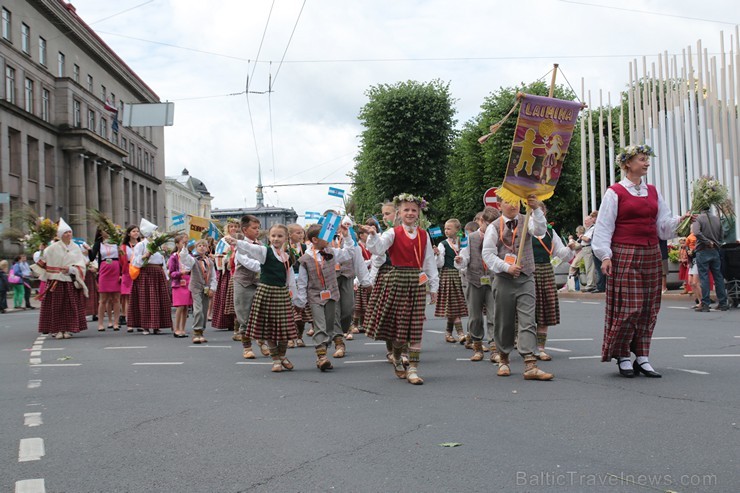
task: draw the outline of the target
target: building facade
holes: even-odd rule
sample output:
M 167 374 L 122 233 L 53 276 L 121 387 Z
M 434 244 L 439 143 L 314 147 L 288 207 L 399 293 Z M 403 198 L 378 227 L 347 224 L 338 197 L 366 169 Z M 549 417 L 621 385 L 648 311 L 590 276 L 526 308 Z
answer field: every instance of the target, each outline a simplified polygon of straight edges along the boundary
M 211 211 L 211 217 L 223 223 L 229 218 L 240 219 L 245 215 L 254 215 L 260 220 L 262 229 L 267 230 L 274 224 L 289 224 L 297 222 L 298 216 L 294 209 L 258 205 L 257 207 L 238 208 L 228 209 L 215 209 Z
M 187 169 L 183 169 L 182 174 L 178 176 L 166 176 L 165 181 L 166 205 L 165 213 L 166 217 L 165 225 L 168 231 L 178 229 L 182 229 L 182 226 L 174 227 L 172 218 L 178 215 L 185 214 L 187 223 L 187 216 L 192 215 L 211 219 L 211 202 L 213 198 L 202 181 L 190 175 Z
M 101 210 L 122 226 L 137 224 L 142 216 L 157 224 L 165 218 L 164 183 L 164 132 L 162 127 L 125 128 L 118 125 L 123 103 L 159 103 L 158 95 L 127 66 L 77 14 L 73 6 L 63 0 L 0 0 L 0 62 L 2 73 L 0 80 L 0 192 L 9 193 L 10 204 L 0 205 L 2 222 L 8 225 L 11 212 L 27 204 L 43 216 L 55 219 L 61 216 L 73 227 L 76 236 L 93 237 L 96 226 L 88 221 L 86 211 L 90 208 Z

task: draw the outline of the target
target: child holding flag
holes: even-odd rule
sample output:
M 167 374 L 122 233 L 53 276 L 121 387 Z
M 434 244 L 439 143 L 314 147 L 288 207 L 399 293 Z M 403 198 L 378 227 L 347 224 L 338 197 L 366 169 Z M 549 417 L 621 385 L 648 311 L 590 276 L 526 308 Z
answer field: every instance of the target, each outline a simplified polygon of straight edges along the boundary
M 457 342 L 452 334 L 453 328 L 456 330 L 460 344 L 465 344 L 466 337 L 462 325 L 461 317 L 468 317 L 468 312 L 462 288 L 460 274 L 455 267 L 455 259 L 459 257 L 462 240 L 460 233 L 461 225 L 458 219 L 452 218 L 445 223 L 444 230 L 446 238 L 436 248 L 436 267 L 441 270 L 439 292 L 435 312 L 435 317 L 443 317 L 447 319 L 446 333 L 445 338 L 446 342 L 453 343 Z
M 203 334 L 206 327 L 207 320 L 208 306 L 218 286 L 214 262 L 209 258 L 209 247 L 207 239 L 201 239 L 195 243 L 196 255 L 191 257 L 186 248 L 182 248 L 179 253 L 180 263 L 190 272 L 189 289 L 192 295 L 193 305 L 193 336 L 192 340 L 193 344 L 208 343 Z

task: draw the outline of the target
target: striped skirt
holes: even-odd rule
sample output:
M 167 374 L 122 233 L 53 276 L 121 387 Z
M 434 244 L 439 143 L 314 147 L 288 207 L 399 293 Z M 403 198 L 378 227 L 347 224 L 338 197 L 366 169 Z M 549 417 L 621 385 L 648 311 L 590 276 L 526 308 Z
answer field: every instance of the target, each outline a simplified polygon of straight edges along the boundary
M 462 284 L 460 274 L 458 270 L 454 268 L 442 268 L 440 271 L 440 281 L 438 295 L 434 313 L 435 317 L 442 317 L 447 319 L 451 319 L 468 316 L 468 311 L 466 302 L 462 288 Z
M 233 329 L 235 320 L 235 316 L 233 308 L 233 284 L 231 281 L 231 275 L 228 269 L 220 272 L 216 291 L 213 298 L 213 306 L 211 327 L 218 329 Z M 227 302 L 227 293 L 231 286 L 231 314 L 226 314 Z
M 261 283 L 256 289 L 247 325 L 247 335 L 253 339 L 276 341 L 286 341 L 298 338 L 289 291 L 286 286 L 273 286 Z
M 234 280 L 232 276 L 228 283 L 226 294 L 226 299 L 224 311 L 224 314 L 228 316 L 230 315 L 235 318 L 236 314 L 234 306 Z
M 171 304 L 170 291 L 161 265 L 147 265 L 141 269 L 140 274 L 133 284 L 127 315 L 127 327 L 136 328 L 151 329 L 172 328 Z
M 359 319 L 364 315 L 369 306 L 370 297 L 372 292 L 372 288 L 368 287 L 364 288 L 359 286 L 357 291 L 356 291 L 354 299 L 355 299 L 354 316 Z
M 422 339 L 423 325 L 425 319 L 426 293 L 426 286 L 419 284 L 420 269 L 393 267 L 383 282 L 384 289 L 375 300 L 369 322 L 365 326 L 369 337 L 378 340 L 407 342 L 411 344 L 420 343 Z
M 392 270 L 391 265 L 382 265 L 378 271 L 375 282 L 366 307 L 362 324 L 365 328 L 373 323 L 373 318 L 378 315 L 374 308 L 378 305 L 378 301 L 385 289 L 388 275 Z
M 77 333 L 87 329 L 87 322 L 84 308 L 85 304 L 85 298 L 81 289 L 76 289 L 73 282 L 49 281 L 46 286 L 42 300 L 39 319 L 38 332 L 45 334 L 52 334 L 60 332 L 70 332 Z
M 536 318 L 536 322 L 538 326 L 552 326 L 560 324 L 560 316 L 558 296 L 554 273 L 552 265 L 549 263 L 535 264 L 535 273 L 534 273 L 536 297 L 536 308 L 535 312 Z
M 114 259 L 109 262 L 105 260 L 102 261 L 99 268 L 98 279 L 98 291 L 101 293 L 120 293 L 121 289 L 121 284 L 120 280 L 121 274 L 120 264 L 118 260 Z
M 99 299 L 98 290 L 97 274 L 94 273 L 88 270 L 85 276 L 85 281 L 88 291 L 88 297 L 85 299 L 83 293 L 83 305 L 85 308 L 86 315 L 97 315 L 98 311 L 98 303 Z
M 313 323 L 313 319 L 312 312 L 308 305 L 303 308 L 299 308 L 293 305 L 294 318 L 296 323 Z
M 605 324 L 602 351 L 602 361 L 609 361 L 613 358 L 622 357 L 629 357 L 631 351 L 637 356 L 649 356 L 651 340 L 661 303 L 661 284 L 662 264 L 659 246 L 647 247 L 632 245 L 612 244 L 612 275 L 607 278 Z

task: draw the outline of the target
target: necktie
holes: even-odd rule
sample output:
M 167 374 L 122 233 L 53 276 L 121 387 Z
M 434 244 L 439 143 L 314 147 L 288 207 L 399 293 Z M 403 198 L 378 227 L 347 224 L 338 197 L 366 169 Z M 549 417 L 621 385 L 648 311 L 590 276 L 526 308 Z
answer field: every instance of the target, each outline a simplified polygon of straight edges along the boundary
M 512 231 L 517 227 L 518 221 L 517 219 L 511 219 L 507 224 L 508 228 Z

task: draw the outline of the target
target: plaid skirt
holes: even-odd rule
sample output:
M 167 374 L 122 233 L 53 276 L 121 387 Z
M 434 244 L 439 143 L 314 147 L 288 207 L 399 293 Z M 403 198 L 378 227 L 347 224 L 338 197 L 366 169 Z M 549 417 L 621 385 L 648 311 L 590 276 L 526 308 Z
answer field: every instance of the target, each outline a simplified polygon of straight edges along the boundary
M 362 317 L 367 309 L 368 309 L 370 297 L 373 289 L 369 287 L 365 288 L 359 286 L 357 291 L 356 291 L 354 299 L 355 299 L 354 316 L 358 319 Z
M 454 268 L 442 268 L 440 271 L 440 281 L 438 294 L 434 316 L 449 319 L 468 316 L 468 310 L 464 294 L 462 288 L 462 284 L 460 274 L 458 270 Z
M 88 291 L 88 297 L 85 299 L 83 293 L 83 301 L 86 315 L 97 315 L 98 311 L 98 300 L 99 302 L 98 288 L 97 275 L 88 270 L 85 277 L 85 281 Z
M 367 306 L 366 305 L 362 325 L 367 328 L 373 321 L 373 318 L 377 316 L 377 313 L 374 308 L 378 305 L 378 301 L 385 289 L 388 274 L 391 272 L 392 268 L 390 265 L 382 265 L 379 269 L 376 278 Z
M 426 295 L 426 286 L 419 284 L 420 269 L 393 267 L 382 283 L 384 288 L 375 301 L 371 312 L 370 323 L 365 325 L 369 337 L 378 340 L 407 342 L 411 344 L 421 342 L 425 317 Z
M 262 283 L 256 289 L 247 325 L 246 333 L 250 338 L 255 339 L 273 341 L 287 341 L 296 339 L 298 336 L 295 324 L 291 300 L 288 288 L 284 286 L 273 286 Z
M 87 322 L 84 308 L 85 304 L 85 298 L 81 289 L 76 289 L 73 282 L 48 281 L 42 300 L 39 319 L 38 332 L 45 334 L 52 334 L 60 332 L 68 332 L 77 333 L 87 329 Z
M 637 356 L 649 356 L 650 344 L 661 303 L 661 286 L 662 263 L 658 245 L 652 247 L 618 244 L 612 244 L 612 275 L 608 277 L 606 289 L 606 307 L 602 361 L 607 361 L 619 357 L 629 357 L 631 351 Z
M 308 305 L 303 308 L 299 308 L 293 305 L 293 309 L 294 319 L 296 323 L 313 323 L 313 319 L 312 312 Z
M 536 303 L 536 308 L 535 312 L 536 318 L 536 322 L 538 326 L 552 326 L 560 324 L 560 316 L 558 296 L 554 273 L 552 265 L 549 263 L 535 264 L 535 270 L 534 277 L 535 281 Z
M 231 275 L 228 270 L 220 271 L 216 292 L 213 298 L 213 305 L 211 327 L 218 329 L 233 329 L 235 320 L 235 314 L 233 306 L 233 284 Z M 230 309 L 231 313 L 227 313 L 228 301 L 228 294 L 229 288 L 231 291 L 231 304 Z
M 170 292 L 168 288 L 163 269 L 161 265 L 147 265 L 141 269 L 139 276 L 133 283 L 127 315 L 127 327 L 136 328 L 151 329 L 172 328 L 171 303 Z

